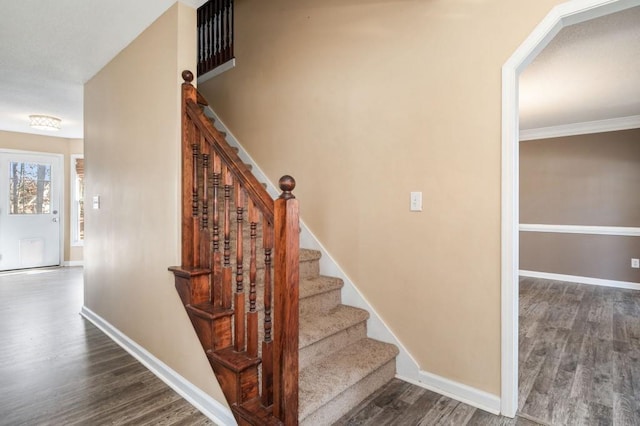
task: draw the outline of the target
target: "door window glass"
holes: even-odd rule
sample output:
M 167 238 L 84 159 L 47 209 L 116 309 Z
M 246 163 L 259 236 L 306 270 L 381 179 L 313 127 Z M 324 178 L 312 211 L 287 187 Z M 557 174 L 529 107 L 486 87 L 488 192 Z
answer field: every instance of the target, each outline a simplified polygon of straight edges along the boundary
M 10 162 L 9 173 L 9 210 L 10 214 L 49 214 L 51 205 L 51 164 L 16 162 Z

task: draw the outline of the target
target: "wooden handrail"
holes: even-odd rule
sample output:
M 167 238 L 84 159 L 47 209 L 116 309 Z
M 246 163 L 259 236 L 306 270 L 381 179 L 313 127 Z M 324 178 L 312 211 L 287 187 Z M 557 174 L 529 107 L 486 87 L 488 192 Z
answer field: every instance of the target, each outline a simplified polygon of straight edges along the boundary
M 251 172 L 247 166 L 238 156 L 222 135 L 212 126 L 210 121 L 198 105 L 190 99 L 186 100 L 186 110 L 189 117 L 197 127 L 204 135 L 206 139 L 220 155 L 224 163 L 228 165 L 230 171 L 237 179 L 241 181 L 250 198 L 254 201 L 261 212 L 271 224 L 273 221 L 274 200 L 270 196 L 264 187 Z
M 296 181 L 288 175 L 280 179 L 281 196 L 275 202 L 202 110 L 207 103 L 191 83 L 195 76 L 189 71 L 184 71 L 182 121 L 182 266 L 169 268 L 175 273 L 176 287 L 232 410 L 241 424 L 273 424 L 296 425 L 298 420 L 299 252 L 299 221 L 298 202 L 292 194 Z M 259 319 L 257 302 L 259 288 L 263 299 L 262 344 L 259 343 Z

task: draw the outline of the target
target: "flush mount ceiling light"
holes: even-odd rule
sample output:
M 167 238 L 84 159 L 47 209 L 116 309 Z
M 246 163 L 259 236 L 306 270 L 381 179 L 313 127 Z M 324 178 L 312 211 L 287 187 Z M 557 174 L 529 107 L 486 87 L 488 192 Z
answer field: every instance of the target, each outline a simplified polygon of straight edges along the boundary
M 30 127 L 41 130 L 56 131 L 61 130 L 61 119 L 55 117 L 44 115 L 29 115 L 30 123 Z

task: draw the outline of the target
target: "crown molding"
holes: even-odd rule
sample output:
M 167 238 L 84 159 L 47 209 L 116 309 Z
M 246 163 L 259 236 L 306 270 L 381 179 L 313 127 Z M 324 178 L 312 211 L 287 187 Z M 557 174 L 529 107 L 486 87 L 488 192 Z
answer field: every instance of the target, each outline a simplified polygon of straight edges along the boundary
M 598 133 L 631 129 L 640 128 L 640 115 L 630 116 L 610 119 L 554 126 L 541 128 L 522 130 L 518 133 L 520 142 L 534 140 L 568 136 Z

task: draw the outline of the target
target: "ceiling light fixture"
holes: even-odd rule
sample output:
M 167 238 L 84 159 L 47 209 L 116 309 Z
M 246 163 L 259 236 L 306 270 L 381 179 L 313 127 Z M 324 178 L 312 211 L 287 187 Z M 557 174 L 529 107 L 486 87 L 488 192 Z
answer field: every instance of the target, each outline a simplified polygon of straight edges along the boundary
M 57 131 L 61 129 L 61 119 L 52 116 L 42 115 L 29 115 L 30 123 L 30 127 L 41 130 L 53 131 Z

